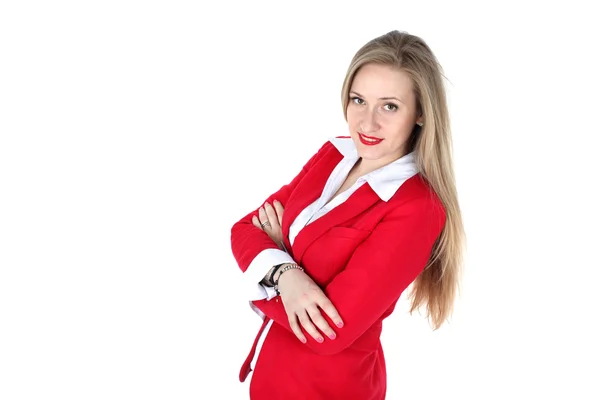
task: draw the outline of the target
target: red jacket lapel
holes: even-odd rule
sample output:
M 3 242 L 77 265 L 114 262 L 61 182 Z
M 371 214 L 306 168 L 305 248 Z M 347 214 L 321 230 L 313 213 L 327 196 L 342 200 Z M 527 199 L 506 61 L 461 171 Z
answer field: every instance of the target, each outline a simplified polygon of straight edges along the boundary
M 291 251 L 294 257 L 293 250 L 288 238 L 290 225 L 305 208 L 319 198 L 331 173 L 343 158 L 337 149 L 332 145 L 327 153 L 309 171 L 291 194 L 286 205 L 282 221 L 282 231 L 285 243 L 287 249 Z
M 308 225 L 299 233 L 295 239 L 293 247 L 293 255 L 296 262 L 301 263 L 304 254 L 307 248 L 317 239 L 333 227 L 340 225 L 365 211 L 380 200 L 379 196 L 375 193 L 366 182 L 357 190 L 343 203 Z
M 341 224 L 366 210 L 379 200 L 378 195 L 372 190 L 368 184 L 364 184 L 343 203 L 336 207 L 325 215 L 303 228 L 296 238 L 293 247 L 288 240 L 290 226 L 302 211 L 320 197 L 327 181 L 334 169 L 343 158 L 342 154 L 332 145 L 329 152 L 315 164 L 291 194 L 286 206 L 282 222 L 282 230 L 286 247 L 296 262 L 301 263 L 303 254 L 310 244 L 332 227 Z

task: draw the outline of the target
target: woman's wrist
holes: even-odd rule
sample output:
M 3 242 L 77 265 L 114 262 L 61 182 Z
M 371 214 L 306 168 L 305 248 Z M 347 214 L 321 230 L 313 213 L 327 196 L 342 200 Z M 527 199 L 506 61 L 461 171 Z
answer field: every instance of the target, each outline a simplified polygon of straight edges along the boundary
M 284 268 L 289 265 L 295 265 L 295 263 L 283 263 L 285 264 L 281 264 L 280 267 L 273 275 L 272 279 L 273 283 L 278 282 L 280 276 L 283 269 Z
M 304 269 L 297 264 L 295 263 L 287 263 L 282 265 L 275 275 L 274 279 L 273 279 L 276 292 L 279 294 L 279 288 L 280 282 L 282 275 L 286 274 L 295 274 L 291 271 L 295 270 L 297 274 L 298 273 L 304 273 Z

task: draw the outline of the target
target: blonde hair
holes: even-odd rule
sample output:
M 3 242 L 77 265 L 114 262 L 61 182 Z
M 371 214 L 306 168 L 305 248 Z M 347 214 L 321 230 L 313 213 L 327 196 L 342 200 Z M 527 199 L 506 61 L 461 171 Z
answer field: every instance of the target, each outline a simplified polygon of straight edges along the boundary
M 433 248 L 426 267 L 413 283 L 409 298 L 411 302 L 410 314 L 425 304 L 427 308 L 427 317 L 433 325 L 433 330 L 437 330 L 451 316 L 456 296 L 460 288 L 465 237 L 462 218 L 457 195 L 452 157 L 452 147 L 450 122 L 443 79 L 443 71 L 441 66 L 428 45 L 419 37 L 395 30 L 371 40 L 358 50 L 351 62 L 344 80 L 341 94 L 344 116 L 347 120 L 347 109 L 349 102 L 349 92 L 354 78 L 359 69 L 366 64 L 371 63 L 386 65 L 403 71 L 411 77 L 417 103 L 417 115 L 423 116 L 423 127 L 416 125 L 409 140 L 409 151 L 414 151 L 419 174 L 424 178 L 440 199 L 445 209 L 446 215 L 445 225 Z

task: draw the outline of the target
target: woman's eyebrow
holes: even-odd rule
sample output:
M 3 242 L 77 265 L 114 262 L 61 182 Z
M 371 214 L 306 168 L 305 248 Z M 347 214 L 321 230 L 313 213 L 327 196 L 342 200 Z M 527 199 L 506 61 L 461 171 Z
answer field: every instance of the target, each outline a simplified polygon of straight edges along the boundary
M 396 100 L 402 103 L 403 103 L 403 101 L 396 97 L 390 96 L 392 97 L 382 97 L 378 99 L 381 100 Z M 364 96 L 357 92 L 353 90 L 350 92 L 353 93 L 360 97 L 364 97 Z

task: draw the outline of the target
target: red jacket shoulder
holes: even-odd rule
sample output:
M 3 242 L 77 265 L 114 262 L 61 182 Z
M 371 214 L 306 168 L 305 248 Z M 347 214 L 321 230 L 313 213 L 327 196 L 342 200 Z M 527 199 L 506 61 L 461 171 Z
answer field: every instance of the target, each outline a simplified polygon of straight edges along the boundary
M 416 205 L 432 211 L 433 213 L 438 214 L 441 219 L 445 221 L 446 215 L 445 208 L 441 200 L 433 188 L 421 174 L 417 174 L 405 181 L 394 195 L 388 202 L 392 209 L 410 204 Z

